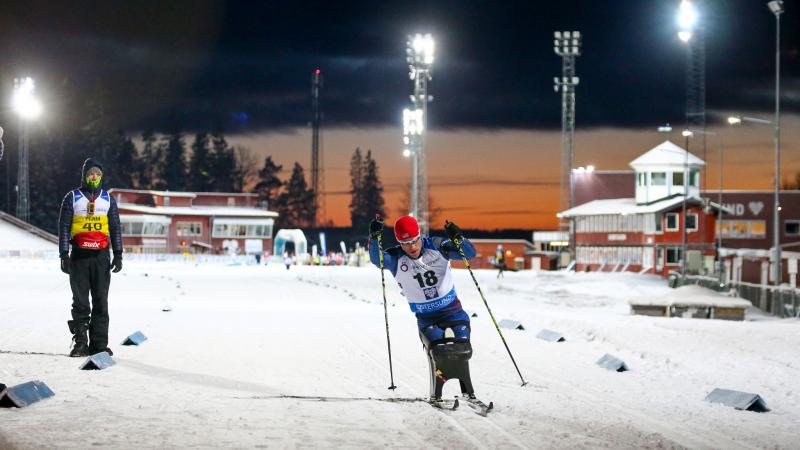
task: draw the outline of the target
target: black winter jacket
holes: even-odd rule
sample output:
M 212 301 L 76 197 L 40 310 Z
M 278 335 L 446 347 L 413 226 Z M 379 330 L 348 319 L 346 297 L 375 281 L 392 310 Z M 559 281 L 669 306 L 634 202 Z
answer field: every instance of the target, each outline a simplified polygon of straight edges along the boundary
M 70 247 L 72 243 L 70 238 L 73 214 L 74 212 L 73 207 L 72 190 L 65 195 L 62 202 L 59 219 L 59 252 L 61 257 L 66 257 L 69 253 Z M 118 208 L 115 199 L 109 194 L 110 206 L 108 213 L 108 221 L 111 246 L 115 256 L 122 254 L 123 250 L 120 221 Z M 86 197 L 99 197 L 101 189 L 92 190 L 84 186 L 78 188 Z M 77 250 L 83 250 L 72 244 L 73 253 Z M 94 252 L 97 250 L 88 250 Z

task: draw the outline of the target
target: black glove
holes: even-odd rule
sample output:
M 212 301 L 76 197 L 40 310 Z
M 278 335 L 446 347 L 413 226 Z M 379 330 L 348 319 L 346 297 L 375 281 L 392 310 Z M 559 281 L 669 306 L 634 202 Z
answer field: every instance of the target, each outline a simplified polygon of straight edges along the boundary
M 122 270 L 122 255 L 120 254 L 114 254 L 111 265 L 112 271 L 112 272 L 117 273 Z
M 382 233 L 384 227 L 384 223 L 379 219 L 381 218 L 377 217 L 370 222 L 369 230 L 369 234 L 371 238 L 377 239 L 378 235 Z
M 451 241 L 456 242 L 460 242 L 463 240 L 463 236 L 461 230 L 454 222 L 446 221 L 444 228 L 447 235 Z
M 62 272 L 69 275 L 70 273 L 70 260 L 68 256 L 61 255 L 60 260 L 60 267 Z

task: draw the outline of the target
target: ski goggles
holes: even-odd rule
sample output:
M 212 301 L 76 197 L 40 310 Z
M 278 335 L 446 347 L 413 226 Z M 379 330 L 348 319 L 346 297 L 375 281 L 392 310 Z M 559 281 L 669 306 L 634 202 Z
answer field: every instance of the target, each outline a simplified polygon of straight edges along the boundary
M 402 245 L 410 245 L 415 243 L 421 239 L 421 234 L 420 234 L 415 237 L 409 240 L 403 241 L 398 240 L 398 242 Z

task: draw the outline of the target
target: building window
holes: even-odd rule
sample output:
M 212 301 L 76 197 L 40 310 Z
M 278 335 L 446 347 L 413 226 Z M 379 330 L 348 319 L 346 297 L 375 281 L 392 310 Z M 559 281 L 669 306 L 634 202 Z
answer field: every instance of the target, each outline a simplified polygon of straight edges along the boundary
M 698 229 L 698 214 L 694 213 L 689 213 L 686 217 L 686 230 L 689 231 L 697 231 Z
M 654 186 L 665 186 L 666 184 L 666 172 L 653 172 L 651 175 L 651 185 Z
M 121 231 L 123 236 L 150 236 L 165 237 L 168 235 L 169 227 L 169 223 L 138 221 L 133 221 L 121 220 Z
M 684 185 L 684 173 L 682 172 L 673 172 L 672 175 L 672 185 L 675 186 L 679 186 L 683 187 Z
M 666 264 L 677 264 L 681 262 L 681 252 L 682 254 L 681 248 L 677 247 L 668 247 L 666 250 Z
M 176 232 L 177 236 L 181 237 L 186 236 L 202 236 L 202 222 L 176 222 Z
M 722 238 L 727 239 L 762 239 L 766 237 L 766 223 L 762 220 L 724 220 L 721 224 L 721 230 Z M 720 222 L 717 222 L 716 231 L 720 233 Z
M 784 222 L 784 234 L 787 236 L 796 236 L 800 235 L 800 221 L 794 220 L 788 220 Z
M 170 206 L 170 198 L 169 196 L 165 196 L 163 199 L 163 205 L 166 206 Z
M 700 184 L 700 174 L 699 170 L 691 170 L 690 173 L 691 187 L 693 187 L 698 188 Z
M 679 231 L 678 213 L 669 213 L 665 215 L 666 217 L 666 231 Z
M 660 214 L 655 214 L 655 232 L 658 233 L 662 233 L 663 231 L 663 216 Z
M 243 223 L 215 223 L 212 230 L 212 237 L 219 238 L 229 237 L 242 238 L 268 238 L 272 236 L 272 223 L 261 223 L 257 224 Z

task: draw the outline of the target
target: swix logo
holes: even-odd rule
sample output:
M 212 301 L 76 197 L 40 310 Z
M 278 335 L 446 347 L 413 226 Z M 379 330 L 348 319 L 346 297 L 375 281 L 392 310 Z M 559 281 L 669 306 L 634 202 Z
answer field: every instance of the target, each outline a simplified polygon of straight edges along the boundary
M 100 245 L 102 245 L 98 242 L 83 242 L 82 245 L 83 243 L 82 247 L 87 248 L 100 248 Z

